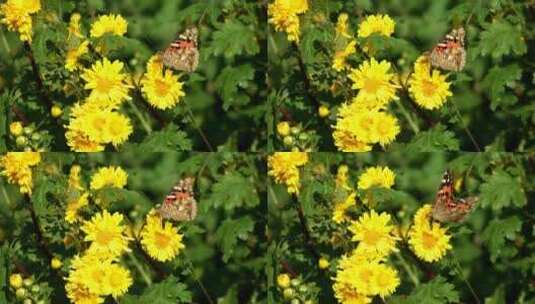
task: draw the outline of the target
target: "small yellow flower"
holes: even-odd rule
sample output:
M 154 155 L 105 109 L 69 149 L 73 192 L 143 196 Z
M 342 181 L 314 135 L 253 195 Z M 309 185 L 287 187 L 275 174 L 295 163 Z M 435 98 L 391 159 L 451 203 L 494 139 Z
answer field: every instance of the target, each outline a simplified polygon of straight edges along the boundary
M 395 24 L 393 20 L 387 15 L 371 15 L 367 16 L 365 20 L 359 24 L 358 37 L 364 38 L 369 36 L 374 33 L 378 33 L 385 36 L 390 37 L 394 30 Z
M 345 13 L 343 13 L 338 16 L 336 27 L 336 32 L 337 36 L 341 36 L 347 38 L 351 38 L 351 35 L 349 34 L 348 27 L 348 15 Z
M 85 69 L 81 77 L 82 79 L 86 81 L 84 88 L 92 91 L 87 99 L 90 103 L 92 101 L 105 102 L 108 106 L 113 107 L 118 105 L 125 100 L 129 98 L 128 93 L 130 86 L 126 84 L 127 75 L 122 73 L 122 71 L 124 64 L 117 60 L 110 62 L 106 57 L 102 60 L 98 61 L 89 69 Z
M 367 152 L 372 150 L 372 146 L 358 139 L 351 131 L 342 129 L 337 123 L 336 129 L 333 133 L 333 137 L 335 141 L 335 144 L 339 151 L 348 152 Z
M 169 222 L 163 222 L 160 216 L 153 212 L 147 215 L 147 222 L 142 231 L 141 232 L 141 242 L 145 251 L 153 258 L 162 262 L 169 261 L 176 257 L 179 252 L 185 248 L 185 247 L 182 241 L 183 235 L 179 233 L 179 229 L 175 227 Z
M 392 100 L 397 99 L 396 90 L 399 86 L 394 84 L 394 74 L 389 73 L 391 66 L 391 64 L 385 60 L 378 62 L 372 57 L 370 61 L 366 61 L 359 66 L 358 69 L 352 69 L 349 77 L 353 82 L 352 88 L 359 90 L 354 102 L 363 103 L 370 108 L 382 108 Z
M 294 41 L 299 42 L 300 28 L 299 19 L 298 15 L 308 11 L 308 0 L 275 0 L 274 2 L 269 4 L 268 7 L 269 23 L 273 24 L 276 31 L 285 31 L 287 34 L 288 41 Z
M 392 170 L 387 167 L 382 167 L 379 166 L 367 168 L 365 172 L 359 177 L 358 186 L 359 189 L 364 190 L 368 189 L 372 187 L 381 187 L 390 189 L 394 184 L 395 174 Z
M 23 284 L 23 280 L 21 275 L 17 273 L 15 274 L 10 275 L 9 280 L 11 288 L 12 286 L 15 290 L 16 289 L 20 288 Z
M 269 170 L 268 174 L 273 177 L 277 183 L 282 183 L 286 184 L 288 193 L 292 193 L 299 194 L 300 182 L 300 178 L 299 167 L 305 165 L 308 161 L 308 154 L 305 152 L 275 152 L 274 154 L 268 157 L 268 164 Z
M 290 126 L 288 122 L 286 121 L 282 121 L 277 124 L 277 133 L 282 137 L 286 136 L 290 134 Z
M 33 33 L 32 28 L 32 23 L 31 14 L 38 12 L 41 8 L 40 0 L 9 0 L 5 3 L 0 5 L 0 15 L 4 16 L 0 21 L 0 23 L 6 24 L 9 30 L 19 32 L 21 40 L 31 42 Z
M 12 122 L 9 126 L 10 132 L 13 136 L 17 136 L 21 134 L 22 134 L 23 128 L 22 123 L 18 121 L 14 122 Z
M 359 242 L 357 249 L 361 254 L 368 255 L 375 257 L 382 257 L 386 256 L 391 252 L 397 250 L 395 246 L 396 239 L 393 235 L 394 226 L 390 224 L 391 219 L 390 215 L 385 212 L 378 214 L 373 209 L 371 212 L 363 214 L 357 221 L 353 221 L 349 227 L 349 229 L 353 234 L 352 240 Z
M 67 206 L 65 212 L 65 221 L 70 224 L 72 224 L 80 220 L 79 211 L 81 209 L 89 204 L 88 197 L 88 193 L 83 193 L 83 194 L 75 198 L 74 198 L 67 203 Z
M 68 298 L 74 303 L 93 304 L 99 304 L 104 302 L 104 299 L 96 294 L 92 293 L 81 283 L 68 282 L 65 286 Z
M 106 258 L 114 258 L 119 256 L 124 252 L 129 251 L 128 246 L 128 239 L 125 234 L 125 226 L 121 224 L 123 221 L 123 215 L 119 213 L 110 214 L 108 211 L 104 210 L 103 212 L 97 214 L 83 224 L 81 229 L 86 235 L 84 240 L 91 242 L 88 252 L 95 255 Z
M 155 55 L 149 61 L 147 65 L 147 72 L 141 80 L 142 88 L 142 92 L 146 95 L 148 103 L 157 108 L 163 110 L 171 108 L 181 101 L 181 98 L 185 96 L 183 89 L 183 83 L 179 81 L 179 77 L 173 74 L 172 71 L 163 69 L 163 65 L 157 63 L 159 56 Z
M 95 37 L 97 38 L 102 36 L 107 33 L 110 33 L 114 35 L 123 36 L 127 31 L 127 23 L 125 19 L 120 15 L 115 15 L 111 14 L 109 15 L 104 15 L 99 17 L 97 21 L 92 24 L 90 32 L 91 37 Z
M 106 187 L 123 188 L 127 183 L 128 174 L 120 167 L 108 166 L 110 167 L 105 167 L 101 168 L 91 177 L 90 188 L 96 190 Z
M 51 109 L 51 113 L 52 117 L 56 118 L 61 116 L 63 112 L 62 108 L 56 105 L 54 105 Z
M 318 111 L 318 115 L 323 118 L 328 116 L 330 113 L 330 111 L 328 107 L 324 105 L 323 105 L 319 107 Z
M 318 263 L 318 267 L 321 269 L 325 269 L 329 267 L 330 265 L 330 264 L 328 260 L 322 257 L 322 258 L 319 259 Z
M 31 167 L 36 165 L 42 160 L 39 152 L 8 152 L 7 154 L 0 158 L 0 165 L 3 169 L 1 175 L 7 176 L 8 182 L 18 184 L 21 193 L 26 193 L 31 194 L 33 185 L 32 172 Z
M 56 257 L 54 257 L 51 261 L 51 266 L 53 269 L 57 269 L 61 268 L 63 264 L 61 260 Z
M 432 205 L 426 204 L 418 210 L 414 217 L 414 224 L 409 231 L 409 243 L 415 254 L 421 259 L 427 262 L 434 262 L 440 260 L 446 253 L 446 252 L 452 248 L 449 242 L 451 236 L 447 234 L 447 230 L 441 227 L 439 223 L 434 222 L 430 223 L 430 217 L 432 210 Z
M 285 274 L 279 274 L 277 277 L 277 285 L 281 288 L 286 288 L 290 286 L 290 279 L 289 275 L 284 273 Z
M 69 35 L 69 39 L 74 36 L 75 37 L 82 38 L 83 36 L 81 32 L 80 25 L 81 15 L 78 13 L 74 13 L 70 16 L 70 20 L 68 29 Z
M 356 193 L 357 192 L 351 192 L 346 198 L 343 202 L 339 202 L 335 203 L 335 207 L 334 207 L 332 219 L 334 222 L 339 224 L 345 221 L 349 220 L 349 218 L 346 213 L 347 209 L 352 206 L 355 205 Z
M 416 62 L 414 68 L 415 72 L 411 76 L 409 80 L 409 91 L 415 102 L 420 106 L 426 109 L 431 110 L 440 108 L 446 101 L 447 97 L 452 96 L 450 89 L 450 83 L 446 81 L 447 76 L 441 74 L 439 70 L 432 70 L 428 62 L 426 62 L 425 56 L 421 56 Z
M 66 59 L 65 68 L 69 71 L 73 71 L 82 67 L 82 66 L 79 62 L 79 58 L 84 55 L 88 53 L 88 48 L 89 42 L 87 41 L 83 41 L 78 47 L 71 49 L 67 52 Z
M 336 71 L 338 71 L 338 72 L 350 67 L 348 63 L 346 61 L 347 57 L 351 55 L 356 53 L 356 42 L 355 40 L 351 40 L 345 47 L 344 49 L 336 51 L 333 60 L 332 68 Z

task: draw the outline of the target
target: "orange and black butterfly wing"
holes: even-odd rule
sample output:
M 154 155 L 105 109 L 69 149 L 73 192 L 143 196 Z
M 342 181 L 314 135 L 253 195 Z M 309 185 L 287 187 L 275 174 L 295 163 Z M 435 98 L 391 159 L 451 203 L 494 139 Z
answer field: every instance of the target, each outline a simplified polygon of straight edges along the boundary
M 159 214 L 164 218 L 176 221 L 190 221 L 196 218 L 197 212 L 197 202 L 194 196 L 193 187 L 194 179 L 189 177 L 179 181 L 172 189 L 170 193 L 167 195 L 162 204 L 158 209 Z
M 454 180 L 451 171 L 447 170 L 444 174 L 438 191 L 436 196 L 432 214 L 434 219 L 440 222 L 460 222 L 465 218 L 467 214 L 471 212 L 478 199 L 477 197 L 469 197 L 465 199 L 456 199 L 454 196 Z
M 430 62 L 432 66 L 440 68 L 444 70 L 459 71 L 464 68 L 466 61 L 466 52 L 464 43 L 465 33 L 464 28 L 458 28 L 453 30 L 448 34 L 447 34 L 443 40 L 434 47 L 429 56 Z
M 199 60 L 198 41 L 198 30 L 195 28 L 189 28 L 183 33 L 162 52 L 162 60 L 165 66 L 177 70 L 189 72 L 193 72 L 197 68 Z

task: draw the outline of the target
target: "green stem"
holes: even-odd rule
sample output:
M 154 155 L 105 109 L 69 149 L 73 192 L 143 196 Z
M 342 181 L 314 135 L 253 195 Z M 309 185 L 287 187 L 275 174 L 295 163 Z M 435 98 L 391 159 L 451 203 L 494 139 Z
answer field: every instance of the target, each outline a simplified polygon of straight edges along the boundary
M 5 185 L 2 183 L 1 185 L 2 193 L 8 206 L 12 206 L 10 205 L 12 204 L 8 194 L 5 188 Z
M 209 152 L 214 152 L 214 150 L 208 139 L 204 133 L 201 128 L 197 123 L 195 119 L 194 115 L 192 111 L 187 103 L 185 103 L 185 107 L 191 120 L 194 127 L 197 131 L 201 137 L 204 143 L 207 147 L 209 150 Z
M 3 29 L 1 30 L 0 31 L 2 40 L 4 47 L 6 50 L 9 56 L 10 53 L 11 55 L 11 49 L 7 40 L 4 33 Z
M 403 257 L 399 252 L 395 252 L 396 256 L 399 260 L 402 266 L 408 274 L 410 279 L 412 280 L 415 286 L 419 286 L 420 282 L 418 277 L 417 276 L 410 267 L 406 261 Z
M 184 252 L 183 254 L 187 263 L 186 265 L 193 278 L 196 282 L 197 286 L 198 285 L 205 297 L 208 301 L 210 304 L 214 304 L 213 300 L 212 299 L 204 285 L 196 275 L 193 270 L 193 264 L 191 261 Z
M 152 129 L 150 125 L 139 110 L 132 100 L 127 101 L 134 112 L 135 115 L 137 116 L 145 130 L 148 134 L 151 134 L 152 133 Z
M 132 252 L 128 252 L 128 255 L 132 261 L 134 265 L 137 269 L 143 278 L 149 287 L 150 286 L 152 285 L 152 280 L 148 273 L 143 268 L 140 262 L 139 261 Z
M 410 126 L 415 134 L 418 134 L 420 130 L 419 129 L 418 125 L 416 124 L 412 118 L 409 113 L 404 106 L 398 99 L 396 102 L 396 103 L 400 109 L 400 110 L 402 114 L 407 120 Z

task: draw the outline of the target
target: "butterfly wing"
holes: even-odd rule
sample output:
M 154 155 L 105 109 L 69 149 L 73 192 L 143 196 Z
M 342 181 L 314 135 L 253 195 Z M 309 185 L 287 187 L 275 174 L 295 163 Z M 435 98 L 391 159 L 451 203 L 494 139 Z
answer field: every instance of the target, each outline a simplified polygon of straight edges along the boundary
M 434 47 L 429 56 L 430 61 L 433 66 L 440 68 L 444 70 L 459 71 L 464 68 L 466 61 L 466 51 L 464 47 L 464 42 L 465 32 L 463 28 L 458 28 L 452 30 L 443 40 Z
M 196 28 L 189 28 L 184 33 L 180 34 L 176 40 L 167 48 L 162 52 L 162 60 L 165 66 L 177 70 L 192 72 L 197 68 L 199 60 L 198 41 L 198 32 Z
M 179 181 L 173 188 L 170 194 L 166 196 L 164 201 L 158 210 L 159 214 L 165 219 L 168 219 L 176 221 L 190 221 L 196 218 L 197 212 L 197 204 L 193 190 L 194 179 L 189 177 Z
M 456 199 L 454 196 L 454 180 L 451 171 L 447 170 L 443 176 L 439 190 L 437 193 L 432 213 L 434 219 L 440 222 L 460 222 L 471 212 L 475 204 L 478 200 L 478 197 L 469 197 L 465 199 Z

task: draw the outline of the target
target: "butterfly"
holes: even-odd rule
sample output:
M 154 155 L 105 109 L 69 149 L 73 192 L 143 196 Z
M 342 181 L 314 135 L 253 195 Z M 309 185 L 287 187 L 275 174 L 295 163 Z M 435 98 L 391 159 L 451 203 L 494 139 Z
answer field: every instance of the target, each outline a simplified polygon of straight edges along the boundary
M 197 28 L 193 27 L 185 30 L 182 34 L 178 35 L 178 38 L 167 47 L 161 54 L 163 64 L 167 67 L 177 70 L 189 72 L 193 72 L 197 68 L 199 60 L 198 41 L 198 32 Z
M 193 185 L 195 180 L 191 177 L 187 177 L 182 179 L 175 185 L 159 207 L 157 211 L 164 219 L 168 219 L 176 221 L 190 221 L 196 218 L 197 212 L 197 202 L 194 196 Z
M 446 35 L 444 39 L 433 48 L 429 55 L 430 62 L 432 66 L 440 68 L 444 70 L 460 71 L 464 68 L 466 61 L 466 53 L 464 41 L 465 35 L 465 30 L 461 27 L 452 30 L 449 34 Z
M 468 197 L 464 199 L 458 199 L 454 197 L 454 180 L 451 171 L 447 170 L 443 176 L 440 187 L 436 195 L 436 197 L 432 212 L 432 215 L 434 219 L 440 222 L 459 222 L 463 220 L 467 214 L 469 214 L 478 200 L 478 197 Z

